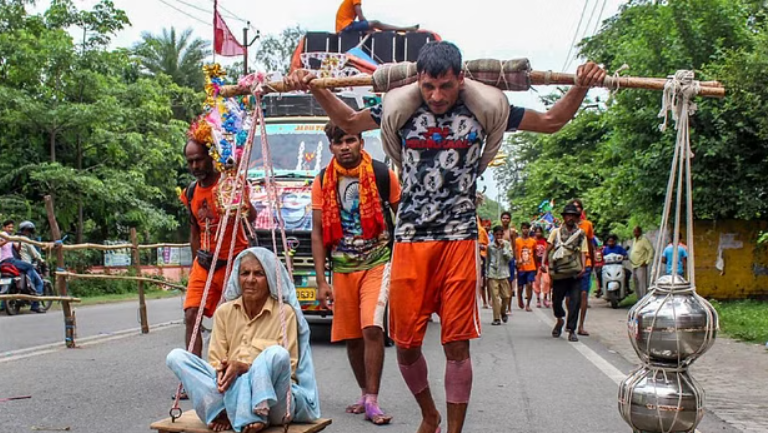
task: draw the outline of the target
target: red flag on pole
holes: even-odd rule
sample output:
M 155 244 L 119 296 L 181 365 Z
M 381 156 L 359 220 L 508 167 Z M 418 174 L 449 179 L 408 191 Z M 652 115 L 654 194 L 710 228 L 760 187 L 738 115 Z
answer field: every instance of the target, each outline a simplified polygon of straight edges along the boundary
M 214 49 L 215 53 L 224 56 L 237 56 L 245 54 L 245 49 L 241 43 L 236 39 L 219 13 L 217 9 L 217 5 L 215 2 L 214 13 Z

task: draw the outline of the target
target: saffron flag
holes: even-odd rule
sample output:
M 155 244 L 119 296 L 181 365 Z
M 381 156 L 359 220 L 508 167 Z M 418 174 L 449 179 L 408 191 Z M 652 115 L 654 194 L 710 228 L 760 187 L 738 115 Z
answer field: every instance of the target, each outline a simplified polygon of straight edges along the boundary
M 214 9 L 214 49 L 216 54 L 224 56 L 236 56 L 245 54 L 245 49 L 241 43 L 236 39 L 219 13 L 217 9 Z

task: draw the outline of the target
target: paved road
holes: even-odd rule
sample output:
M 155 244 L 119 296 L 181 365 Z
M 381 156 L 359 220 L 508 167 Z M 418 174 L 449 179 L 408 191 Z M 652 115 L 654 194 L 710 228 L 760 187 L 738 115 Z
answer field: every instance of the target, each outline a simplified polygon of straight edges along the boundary
M 465 432 L 525 432 L 618 433 L 631 431 L 617 413 L 615 376 L 629 371 L 631 366 L 619 356 L 609 352 L 598 343 L 585 338 L 578 345 L 550 338 L 549 309 L 534 313 L 516 312 L 509 325 L 497 327 L 485 326 L 483 337 L 472 345 L 475 377 L 473 395 Z M 71 432 L 86 433 L 118 432 L 145 433 L 151 422 L 166 417 L 176 382 L 164 365 L 164 356 L 182 340 L 182 326 L 159 328 L 148 335 L 137 335 L 73 350 L 61 350 L 23 359 L 0 361 L 0 397 L 32 395 L 32 399 L 0 403 L 0 431 L 11 433 L 29 432 L 31 428 L 71 428 Z M 413 433 L 419 424 L 417 409 L 396 367 L 393 349 L 388 349 L 380 403 L 396 417 L 392 426 L 376 429 L 358 416 L 344 414 L 344 407 L 355 399 L 359 393 L 347 364 L 344 347 L 328 343 L 328 326 L 315 326 L 313 333 L 313 351 L 321 395 L 323 415 L 334 419 L 330 431 L 343 433 L 384 431 L 388 433 Z M 439 324 L 431 324 L 424 349 L 430 368 L 430 379 L 440 407 L 444 407 L 443 377 L 444 360 L 439 342 Z M 700 429 L 702 433 L 724 432 L 722 425 L 708 424 Z M 482 310 L 484 323 L 490 322 L 489 310 Z
M 0 356 L 9 352 L 48 344 L 63 343 L 64 336 L 63 313 L 58 310 L 51 310 L 45 314 L 27 313 L 10 317 L 0 312 Z M 138 317 L 138 301 L 80 307 L 76 307 L 77 329 L 79 338 L 107 335 L 123 330 L 141 327 Z M 183 319 L 181 297 L 147 301 L 147 309 L 150 326 Z

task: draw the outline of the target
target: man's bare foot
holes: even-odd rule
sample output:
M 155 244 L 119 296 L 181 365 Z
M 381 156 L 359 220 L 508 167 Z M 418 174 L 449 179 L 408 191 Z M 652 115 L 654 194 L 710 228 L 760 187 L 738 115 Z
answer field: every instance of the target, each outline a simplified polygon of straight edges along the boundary
M 364 407 L 365 413 L 365 419 L 370 421 L 376 425 L 382 425 L 389 424 L 393 417 L 384 413 L 377 404 L 371 402 L 367 402 Z
M 226 414 L 223 410 L 207 427 L 215 432 L 219 432 L 231 429 L 232 427 L 230 422 Z
M 242 433 L 257 433 L 265 429 L 267 424 L 259 422 L 249 424 L 244 427 L 242 431 Z
M 346 411 L 347 413 L 356 414 L 360 414 L 365 412 L 365 401 L 364 397 L 361 397 L 357 402 L 351 405 L 347 406 Z
M 439 433 L 440 431 L 441 417 L 439 413 L 436 412 L 434 416 L 428 416 L 424 417 L 420 426 L 416 433 Z

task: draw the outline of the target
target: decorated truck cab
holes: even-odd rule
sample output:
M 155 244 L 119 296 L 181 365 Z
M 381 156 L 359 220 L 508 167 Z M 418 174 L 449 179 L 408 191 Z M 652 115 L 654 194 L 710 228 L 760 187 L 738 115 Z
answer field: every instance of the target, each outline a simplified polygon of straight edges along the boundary
M 324 112 L 311 95 L 299 94 L 265 96 L 264 103 L 267 135 L 272 152 L 273 165 L 279 201 L 279 209 L 268 209 L 260 133 L 255 139 L 248 171 L 248 180 L 251 192 L 250 198 L 257 212 L 257 217 L 253 225 L 255 241 L 261 246 L 273 250 L 272 228 L 278 228 L 278 211 L 284 222 L 289 251 L 286 255 L 278 229 L 276 230 L 277 253 L 283 260 L 290 259 L 293 267 L 293 276 L 299 301 L 305 314 L 323 317 L 331 316 L 332 312 L 321 308 L 317 296 L 317 284 L 311 245 L 312 227 L 312 208 L 311 197 L 312 183 L 319 172 L 331 159 L 328 140 L 323 130 L 328 120 Z M 366 149 L 376 160 L 385 161 L 378 130 L 363 133 Z M 376 95 L 365 96 L 340 93 L 345 102 L 357 110 L 378 102 Z M 326 277 L 330 281 L 330 268 Z

